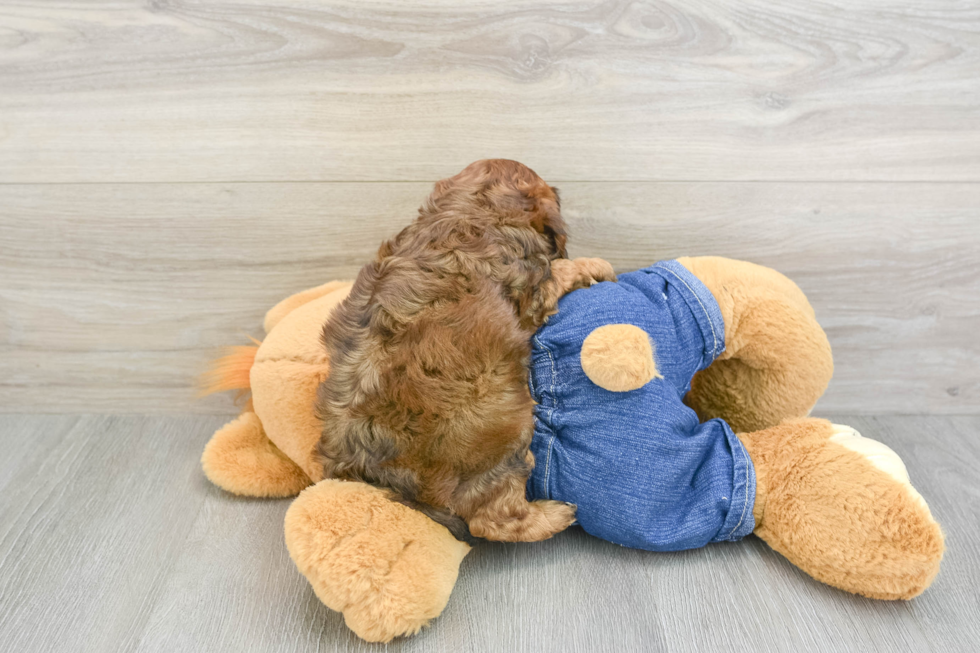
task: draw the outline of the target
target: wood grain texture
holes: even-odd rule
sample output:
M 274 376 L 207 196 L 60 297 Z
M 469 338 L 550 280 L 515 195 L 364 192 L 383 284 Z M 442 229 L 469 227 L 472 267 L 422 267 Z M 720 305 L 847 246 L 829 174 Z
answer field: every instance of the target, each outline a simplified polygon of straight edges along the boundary
M 0 444 L 5 454 L 18 461 L 10 474 L 3 474 L 0 503 L 0 638 L 6 651 L 111 651 L 131 649 L 133 639 L 141 633 L 162 584 L 202 504 L 208 485 L 201 475 L 198 459 L 209 429 L 219 427 L 223 420 L 213 417 L 159 418 L 86 416 L 81 418 L 6 416 L 0 417 Z
M 191 411 L 226 414 L 234 410 L 227 396 L 194 402 L 193 377 L 223 345 L 246 343 L 245 334 L 260 337 L 263 312 L 284 296 L 333 278 L 352 278 L 382 240 L 409 222 L 431 185 L 420 183 L 245 184 L 0 185 L 0 411 L 161 413 Z M 605 256 L 622 272 L 681 255 L 722 255 L 772 266 L 794 279 L 808 294 L 834 346 L 837 370 L 820 408 L 836 412 L 980 412 L 980 350 L 975 346 L 980 306 L 980 184 L 701 183 L 563 183 L 563 207 L 572 227 L 571 254 Z
M 323 607 L 288 558 L 282 534 L 282 519 L 289 502 L 236 499 L 205 482 L 198 469 L 199 449 L 221 420 L 199 416 L 124 417 L 0 416 L 0 445 L 11 456 L 0 461 L 0 642 L 20 653 L 51 651 L 231 652 L 376 651 L 382 647 L 362 643 L 347 630 L 339 616 Z M 973 651 L 980 634 L 980 551 L 975 532 L 980 519 L 979 446 L 980 416 L 833 417 L 893 447 L 905 460 L 911 476 L 946 532 L 948 550 L 939 576 L 928 591 L 912 602 L 878 602 L 840 592 L 811 580 L 755 538 L 667 555 L 626 549 L 593 538 L 576 528 L 537 545 L 481 545 L 464 561 L 457 587 L 444 614 L 418 636 L 383 647 L 389 651 L 477 652 L 693 651 Z
M 448 1 L 186 0 L 50 2 L 7 0 L 0 10 L 0 182 L 152 181 L 435 180 L 480 157 L 504 156 L 525 161 L 551 180 L 980 180 L 980 5 L 964 0 L 696 1 L 561 0 L 452 2 Z

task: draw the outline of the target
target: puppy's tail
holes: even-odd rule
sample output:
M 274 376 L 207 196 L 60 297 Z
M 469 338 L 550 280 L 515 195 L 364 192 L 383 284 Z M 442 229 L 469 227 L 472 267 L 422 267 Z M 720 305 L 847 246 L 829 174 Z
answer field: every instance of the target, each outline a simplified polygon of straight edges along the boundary
M 238 391 L 237 398 L 241 397 L 250 390 L 250 371 L 254 363 L 260 341 L 253 339 L 255 346 L 237 346 L 227 347 L 225 355 L 211 361 L 208 368 L 198 379 L 198 393 L 200 397 L 223 391 L 234 390 Z

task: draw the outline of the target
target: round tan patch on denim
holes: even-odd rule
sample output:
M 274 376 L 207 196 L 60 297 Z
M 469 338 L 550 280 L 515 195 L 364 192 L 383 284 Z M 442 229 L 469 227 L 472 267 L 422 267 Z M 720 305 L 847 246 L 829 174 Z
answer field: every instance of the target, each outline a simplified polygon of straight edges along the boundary
M 654 346 L 648 334 L 637 326 L 626 324 L 614 324 L 600 327 L 592 331 L 583 342 L 581 357 L 582 368 L 590 380 L 598 386 L 608 391 L 619 392 L 631 391 L 642 387 L 654 378 L 662 378 L 657 370 L 654 358 Z

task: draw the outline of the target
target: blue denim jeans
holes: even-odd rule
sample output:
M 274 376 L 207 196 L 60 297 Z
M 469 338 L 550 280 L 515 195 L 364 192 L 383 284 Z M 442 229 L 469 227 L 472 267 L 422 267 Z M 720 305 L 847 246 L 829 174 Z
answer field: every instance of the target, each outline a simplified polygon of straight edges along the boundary
M 559 311 L 533 338 L 530 390 L 535 401 L 535 430 L 531 447 L 537 461 L 527 486 L 529 499 L 552 499 L 578 504 L 577 521 L 590 534 L 629 547 L 661 551 L 697 548 L 710 542 L 741 539 L 754 529 L 755 470 L 746 450 L 727 424 L 718 418 L 700 424 L 696 414 L 682 402 L 695 372 L 708 366 L 724 349 L 724 323 L 716 301 L 706 287 L 677 261 L 663 261 L 641 270 L 620 276 L 617 283 L 604 282 L 566 295 L 559 303 Z M 595 328 L 610 324 L 632 324 L 646 331 L 654 345 L 656 366 L 663 378 L 654 379 L 639 389 L 626 392 L 607 391 L 592 383 L 582 370 L 580 359 L 582 342 Z

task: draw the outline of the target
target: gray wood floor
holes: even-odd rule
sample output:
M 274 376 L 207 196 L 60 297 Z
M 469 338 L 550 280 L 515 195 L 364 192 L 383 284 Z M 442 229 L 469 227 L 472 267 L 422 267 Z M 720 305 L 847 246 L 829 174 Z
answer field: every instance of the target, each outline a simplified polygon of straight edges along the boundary
M 948 550 L 939 578 L 925 594 L 911 602 L 876 602 L 840 592 L 810 580 L 755 538 L 683 553 L 659 554 L 622 549 L 572 529 L 543 544 L 479 546 L 464 562 L 457 588 L 444 615 L 419 636 L 383 647 L 365 644 L 351 635 L 338 615 L 323 607 L 289 560 L 282 537 L 282 519 L 289 501 L 253 501 L 232 497 L 209 484 L 198 469 L 201 447 L 224 419 L 216 416 L 46 416 L 0 415 L 0 632 L 3 651 L 40 651 L 235 651 L 479 651 L 976 651 L 980 635 L 980 481 L 980 417 L 832 417 L 892 446 L 906 460 L 911 476 L 947 533 Z

